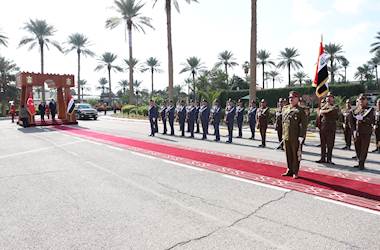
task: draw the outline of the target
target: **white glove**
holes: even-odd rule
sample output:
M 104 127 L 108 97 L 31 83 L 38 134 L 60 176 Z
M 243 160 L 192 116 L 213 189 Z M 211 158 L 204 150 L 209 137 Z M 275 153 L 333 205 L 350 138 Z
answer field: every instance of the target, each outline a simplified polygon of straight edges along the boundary
M 304 140 L 304 138 L 302 137 L 300 137 L 298 138 L 299 144 L 302 144 Z
M 363 116 L 359 114 L 360 115 L 357 115 L 355 116 L 356 120 L 361 121 L 363 120 Z

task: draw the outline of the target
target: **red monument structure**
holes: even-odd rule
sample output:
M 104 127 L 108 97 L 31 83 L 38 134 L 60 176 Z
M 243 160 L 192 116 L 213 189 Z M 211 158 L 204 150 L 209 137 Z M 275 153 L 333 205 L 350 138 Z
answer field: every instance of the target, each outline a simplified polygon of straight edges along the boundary
M 75 87 L 74 79 L 74 75 L 45 74 L 25 72 L 21 72 L 16 75 L 16 81 L 17 87 L 21 88 L 20 107 L 23 103 L 27 107 L 29 97 L 33 97 L 33 87 L 41 87 L 46 83 L 49 88 L 55 88 L 57 91 L 57 111 L 58 119 L 55 124 L 77 124 L 76 118 L 75 114 L 71 108 L 69 111 L 68 106 L 70 101 L 73 97 L 71 95 L 71 88 Z M 33 113 L 29 111 L 29 123 L 31 126 L 40 125 L 50 125 L 53 123 L 36 124 Z

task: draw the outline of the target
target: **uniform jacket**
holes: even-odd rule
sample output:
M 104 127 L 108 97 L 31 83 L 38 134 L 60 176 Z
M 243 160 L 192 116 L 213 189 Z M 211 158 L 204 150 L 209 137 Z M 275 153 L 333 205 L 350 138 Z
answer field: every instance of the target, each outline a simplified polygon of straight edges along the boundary
M 344 128 L 351 129 L 352 129 L 353 119 L 353 111 L 350 107 L 350 109 L 345 109 L 342 111 L 343 119 L 343 124 Z
M 336 129 L 336 123 L 338 119 L 339 115 L 339 109 L 337 106 L 328 104 L 325 104 L 320 110 L 320 115 L 321 129 Z
M 210 110 L 208 106 L 206 105 L 202 106 L 199 110 L 199 117 L 202 122 L 208 123 L 210 114 Z
M 279 109 L 278 107 L 276 111 L 275 122 L 275 129 L 277 130 L 281 130 L 282 128 L 282 109 L 284 108 L 279 107 Z
M 359 106 L 353 113 L 353 130 L 357 131 L 360 134 L 370 134 L 372 133 L 373 125 L 375 122 L 375 113 L 374 108 L 368 108 L 370 107 L 363 108 Z M 363 116 L 363 120 L 357 120 L 357 118 L 355 118 L 359 115 Z
M 170 106 L 166 108 L 166 113 L 169 120 L 174 120 L 175 114 L 175 108 L 174 106 Z
M 225 119 L 227 124 L 233 124 L 235 116 L 236 109 L 233 105 L 229 110 L 226 110 L 226 117 Z
M 283 108 L 282 113 L 282 119 L 283 135 L 283 139 L 289 141 L 298 141 L 299 136 L 300 137 L 304 138 L 306 134 L 307 124 L 306 114 L 305 114 L 304 110 L 300 107 L 299 106 L 293 107 L 290 105 L 288 105 Z
M 150 106 L 148 110 L 148 115 L 149 119 L 153 119 L 153 118 L 157 119 L 158 117 L 158 108 L 155 106 Z
M 378 130 L 380 130 L 380 109 L 377 109 L 375 115 L 375 128 Z
M 239 105 L 236 109 L 236 120 L 239 122 L 243 122 L 244 117 L 245 107 L 240 107 Z
M 186 115 L 187 111 L 186 110 L 186 106 L 180 106 L 178 110 L 178 118 L 180 122 L 182 122 L 186 120 Z
M 249 123 L 256 124 L 256 118 L 257 108 L 255 107 L 251 107 L 250 109 L 249 107 L 248 114 L 248 119 Z
M 219 124 L 221 119 L 221 107 L 216 106 L 214 109 L 212 114 L 213 124 Z
M 166 114 L 167 107 L 166 106 L 162 106 L 164 107 L 161 107 L 160 111 L 160 115 L 162 120 L 166 120 L 167 117 Z
M 187 116 L 190 122 L 191 121 L 195 121 L 196 119 L 196 117 L 197 111 L 195 106 L 190 106 L 187 111 Z
M 268 107 L 264 108 L 259 108 L 257 111 L 257 118 L 258 126 L 261 128 L 266 128 L 268 126 L 269 112 L 270 111 Z

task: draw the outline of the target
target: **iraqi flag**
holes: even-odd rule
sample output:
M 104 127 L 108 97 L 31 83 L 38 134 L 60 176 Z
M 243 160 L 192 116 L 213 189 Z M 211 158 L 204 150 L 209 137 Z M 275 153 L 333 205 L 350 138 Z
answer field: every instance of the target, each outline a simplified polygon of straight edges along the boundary
M 67 112 L 68 114 L 72 114 L 74 110 L 75 106 L 74 98 L 72 97 L 71 96 L 67 106 Z
M 33 96 L 31 94 L 27 100 L 27 107 L 29 112 L 33 117 L 36 113 L 36 112 L 34 104 Z
M 316 89 L 316 94 L 318 98 L 320 98 L 324 96 L 329 90 L 328 85 L 328 69 L 327 65 L 328 61 L 328 57 L 324 50 L 322 42 L 320 44 L 319 54 L 316 71 L 315 76 L 313 83 L 313 85 Z

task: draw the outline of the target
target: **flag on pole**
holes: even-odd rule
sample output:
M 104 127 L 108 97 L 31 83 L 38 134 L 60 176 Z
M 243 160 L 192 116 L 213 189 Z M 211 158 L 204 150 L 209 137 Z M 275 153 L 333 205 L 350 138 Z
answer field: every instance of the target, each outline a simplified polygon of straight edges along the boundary
M 323 46 L 323 42 L 321 40 L 320 46 L 318 59 L 315 77 L 313 83 L 313 85 L 316 89 L 316 94 L 318 98 L 323 97 L 329 90 L 327 80 L 328 82 L 328 69 L 327 65 L 328 61 L 328 57 L 324 50 Z
M 36 114 L 35 105 L 34 107 L 34 102 L 32 94 L 30 94 L 28 99 L 27 100 L 27 106 L 28 110 L 31 115 L 32 116 L 34 116 Z

